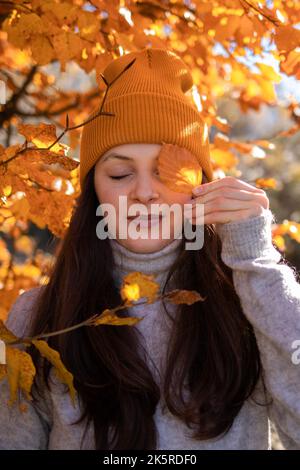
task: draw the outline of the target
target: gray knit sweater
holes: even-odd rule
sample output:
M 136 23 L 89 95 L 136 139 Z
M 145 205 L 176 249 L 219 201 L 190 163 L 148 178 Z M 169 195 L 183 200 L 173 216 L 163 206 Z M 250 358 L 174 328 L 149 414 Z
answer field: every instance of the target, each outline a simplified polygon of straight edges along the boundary
M 267 391 L 273 402 L 268 406 L 260 406 L 250 399 L 245 402 L 228 433 L 224 437 L 203 441 L 198 441 L 190 437 L 190 430 L 168 411 L 163 415 L 161 403 L 157 406 L 155 418 L 159 439 L 158 449 L 184 450 L 209 449 L 271 449 L 270 419 L 275 425 L 285 449 L 300 449 L 300 354 L 295 347 L 300 344 L 300 285 L 297 281 L 295 271 L 287 265 L 278 264 L 282 256 L 272 245 L 271 224 L 276 220 L 270 210 L 265 210 L 263 214 L 249 219 L 216 226 L 222 241 L 222 260 L 232 268 L 235 288 L 240 298 L 244 312 L 254 328 L 262 360 Z M 44 400 L 38 405 L 28 404 L 28 412 L 20 413 L 17 406 L 7 408 L 8 390 L 6 379 L 0 383 L 0 449 L 79 449 L 84 425 L 70 425 L 80 414 L 79 403 L 74 409 L 68 395 L 62 393 L 62 384 L 52 375 L 55 382 L 50 393 L 46 390 Z M 142 333 L 150 360 L 149 364 L 158 382 L 163 365 L 168 339 L 169 324 L 161 304 L 159 300 L 153 304 L 133 307 L 129 314 L 146 317 L 135 326 Z M 116 279 L 131 271 L 139 271 L 156 274 L 158 282 L 163 282 L 170 265 L 177 256 L 180 242 L 178 238 L 158 252 L 147 254 L 134 253 L 112 240 L 113 251 L 117 266 Z M 30 322 L 32 307 L 40 291 L 39 286 L 20 295 L 12 307 L 6 324 L 17 336 L 26 334 Z M 94 434 L 91 426 L 84 441 L 83 449 L 94 449 Z M 256 400 L 265 402 L 260 380 L 255 391 Z

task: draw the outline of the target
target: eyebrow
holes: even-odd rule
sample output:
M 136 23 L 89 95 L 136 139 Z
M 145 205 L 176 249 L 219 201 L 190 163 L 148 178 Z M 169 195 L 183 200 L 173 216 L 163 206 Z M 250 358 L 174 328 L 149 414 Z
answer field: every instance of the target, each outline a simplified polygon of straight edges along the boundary
M 113 152 L 111 153 L 105 157 L 104 156 L 103 162 L 107 161 L 110 158 L 116 158 L 122 160 L 130 161 L 135 160 L 131 157 L 125 156 L 124 155 L 120 155 L 116 153 Z M 154 159 L 157 160 L 158 160 L 158 156 Z

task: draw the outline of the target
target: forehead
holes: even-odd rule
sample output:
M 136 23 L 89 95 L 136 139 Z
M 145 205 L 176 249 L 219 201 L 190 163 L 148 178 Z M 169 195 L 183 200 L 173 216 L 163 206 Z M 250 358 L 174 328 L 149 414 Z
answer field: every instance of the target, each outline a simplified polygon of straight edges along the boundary
M 161 144 L 136 143 L 137 144 L 124 144 L 113 147 L 106 151 L 102 156 L 102 160 L 107 159 L 109 155 L 118 155 L 127 157 L 133 159 L 147 158 L 151 159 L 157 157 L 162 146 Z

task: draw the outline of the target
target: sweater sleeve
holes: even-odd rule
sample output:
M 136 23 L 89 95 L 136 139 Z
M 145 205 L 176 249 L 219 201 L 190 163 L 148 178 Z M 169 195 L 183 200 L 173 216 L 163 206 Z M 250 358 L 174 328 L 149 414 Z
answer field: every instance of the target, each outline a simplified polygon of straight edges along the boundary
M 49 434 L 51 427 L 51 412 L 50 395 L 45 390 L 45 399 L 39 399 L 37 404 L 24 399 L 21 401 L 26 403 L 27 410 L 23 412 L 20 411 L 17 402 L 10 407 L 6 404 L 9 398 L 9 389 L 6 377 L 0 383 L 0 450 L 32 450 L 47 449 Z M 20 336 L 27 334 L 31 319 L 32 308 L 38 292 L 40 288 L 34 288 L 25 292 L 18 297 L 12 306 L 5 324 L 15 335 Z M 24 345 L 17 345 L 18 348 L 24 350 Z
M 269 408 L 269 418 L 274 423 L 283 445 L 286 449 L 300 449 L 300 366 L 299 361 L 295 360 L 295 345 L 300 344 L 300 285 L 297 281 L 295 269 L 286 263 L 282 263 L 283 257 L 273 244 L 272 239 L 272 222 L 276 222 L 273 213 L 268 209 L 264 209 L 263 214 L 248 219 L 222 224 L 216 224 L 216 229 L 222 241 L 221 259 L 233 269 L 233 280 L 236 291 L 239 296 L 244 313 L 253 326 L 261 358 L 266 388 L 272 399 L 272 403 Z

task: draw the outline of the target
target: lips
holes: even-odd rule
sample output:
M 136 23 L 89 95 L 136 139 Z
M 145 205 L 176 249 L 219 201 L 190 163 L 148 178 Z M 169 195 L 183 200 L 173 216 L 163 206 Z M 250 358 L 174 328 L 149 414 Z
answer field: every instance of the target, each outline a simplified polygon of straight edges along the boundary
M 143 215 L 131 216 L 126 217 L 129 219 L 127 220 L 133 220 L 137 219 L 141 221 L 147 221 L 151 222 L 151 220 L 154 221 L 161 219 L 162 219 L 162 214 L 156 215 L 158 214 L 151 214 L 147 215 Z
M 128 221 L 138 226 L 142 229 L 145 228 L 145 229 L 156 226 L 160 225 L 163 218 L 162 214 L 158 215 L 151 214 L 149 215 L 143 215 L 128 217 Z

